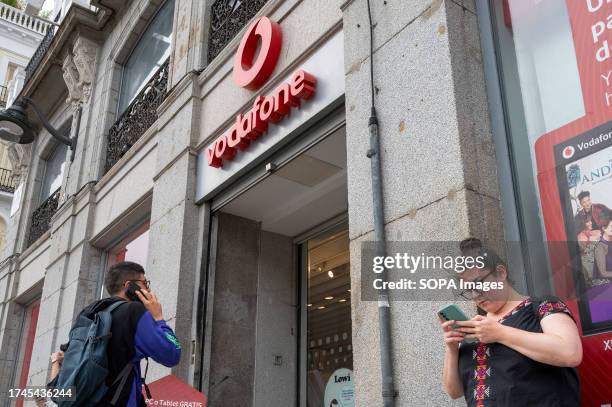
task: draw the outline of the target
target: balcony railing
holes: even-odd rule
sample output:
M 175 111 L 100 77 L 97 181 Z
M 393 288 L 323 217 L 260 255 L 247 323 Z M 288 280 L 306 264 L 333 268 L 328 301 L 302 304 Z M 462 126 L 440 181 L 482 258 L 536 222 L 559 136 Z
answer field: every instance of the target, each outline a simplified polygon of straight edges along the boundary
M 212 61 L 226 46 L 236 35 L 255 15 L 262 7 L 266 4 L 267 0 L 215 0 L 211 6 L 211 18 L 208 49 L 208 62 Z
M 25 77 L 24 84 L 27 83 L 40 64 L 42 60 L 47 52 L 53 39 L 56 28 L 52 25 L 48 25 L 44 36 L 25 69 Z
M 60 189 L 58 189 L 45 200 L 33 213 L 28 238 L 28 246 L 32 245 L 37 240 L 46 232 L 50 229 L 51 224 L 50 223 L 51 219 L 56 212 L 58 208 L 60 193 Z
M 107 138 L 107 150 L 105 168 L 106 173 L 122 157 L 157 119 L 157 108 L 166 97 L 167 89 L 169 60 L 167 59 L 109 130 Z
M 16 179 L 14 176 L 12 171 L 4 168 L 0 168 L 0 191 L 11 193 L 14 193 L 16 186 Z
M 0 108 L 5 108 L 7 103 L 8 95 L 8 88 L 4 86 L 0 86 Z
M 0 3 L 0 19 L 37 33 L 43 35 L 47 32 L 47 29 L 50 24 L 34 16 L 28 15 L 23 11 L 15 8 L 3 3 Z

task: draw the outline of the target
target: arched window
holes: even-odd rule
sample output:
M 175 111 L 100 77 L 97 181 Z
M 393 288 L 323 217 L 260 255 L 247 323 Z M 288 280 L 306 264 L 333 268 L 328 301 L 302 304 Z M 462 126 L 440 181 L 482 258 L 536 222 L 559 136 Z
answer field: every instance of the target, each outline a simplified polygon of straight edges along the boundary
M 141 36 L 124 65 L 122 77 L 118 107 L 118 114 L 121 115 L 170 55 L 171 47 L 174 9 L 174 0 L 167 0 L 157 13 L 153 18 Z

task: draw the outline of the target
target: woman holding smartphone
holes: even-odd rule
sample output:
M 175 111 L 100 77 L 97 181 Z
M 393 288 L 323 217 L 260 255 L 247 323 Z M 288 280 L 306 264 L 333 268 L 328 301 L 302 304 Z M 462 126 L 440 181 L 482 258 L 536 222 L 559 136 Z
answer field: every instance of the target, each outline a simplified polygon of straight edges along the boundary
M 442 323 L 445 345 L 443 380 L 445 391 L 454 399 L 464 396 L 469 407 L 579 407 L 579 382 L 576 368 L 582 361 L 582 345 L 576 324 L 566 305 L 556 298 L 537 300 L 522 296 L 512 287 L 506 266 L 495 252 L 483 247 L 479 239 L 466 239 L 460 245 L 463 256 L 482 256 L 485 266 L 481 269 L 466 270 L 460 277 L 466 281 L 483 282 L 503 282 L 503 289 L 485 292 L 471 289 L 460 294 L 464 297 L 475 302 L 486 314 L 476 316 L 468 321 L 446 321 Z M 474 343 L 463 342 L 465 339 L 477 339 Z

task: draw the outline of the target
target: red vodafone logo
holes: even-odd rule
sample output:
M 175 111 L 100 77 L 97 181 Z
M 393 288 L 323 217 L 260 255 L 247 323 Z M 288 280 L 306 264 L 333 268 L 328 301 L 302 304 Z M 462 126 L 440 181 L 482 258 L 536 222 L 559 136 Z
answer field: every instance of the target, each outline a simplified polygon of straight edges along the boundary
M 568 159 L 574 156 L 575 151 L 574 147 L 570 146 L 566 146 L 568 147 L 565 147 L 562 153 L 563 158 Z
M 267 17 L 263 16 L 254 22 L 243 37 L 235 57 L 233 72 L 233 79 L 238 86 L 253 90 L 257 89 L 266 82 L 274 70 L 279 57 L 282 43 L 282 34 L 281 29 L 278 23 L 272 21 Z M 259 42 L 261 39 L 261 45 L 256 58 L 255 55 Z
M 303 69 L 298 69 L 286 82 L 279 85 L 269 95 L 259 95 L 255 97 L 251 109 L 236 116 L 233 124 L 226 133 L 219 136 L 206 149 L 207 164 L 212 167 L 219 168 L 223 167 L 224 163 L 235 159 L 239 152 L 248 149 L 251 144 L 267 133 L 270 124 L 277 124 L 290 115 L 292 111 L 301 109 L 302 102 L 311 100 L 316 92 L 317 81 L 316 77 Z M 255 90 L 266 82 L 274 70 L 280 53 L 282 38 L 280 26 L 266 17 L 262 17 L 252 24 L 242 40 L 236 55 L 233 74 L 234 80 L 239 86 Z M 260 37 L 261 43 L 259 53 L 255 56 Z

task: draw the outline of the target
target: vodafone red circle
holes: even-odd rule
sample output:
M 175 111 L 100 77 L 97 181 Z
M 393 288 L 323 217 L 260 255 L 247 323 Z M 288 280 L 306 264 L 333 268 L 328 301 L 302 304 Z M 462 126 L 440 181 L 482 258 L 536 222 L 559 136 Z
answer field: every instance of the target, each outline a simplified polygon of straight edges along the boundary
M 279 24 L 270 20 L 268 17 L 263 16 L 254 22 L 243 37 L 235 57 L 233 72 L 233 79 L 238 86 L 253 90 L 258 88 L 265 83 L 274 70 L 280 54 L 282 42 L 282 32 Z M 261 46 L 255 60 L 259 40 L 261 40 Z
M 566 146 L 562 153 L 563 158 L 568 159 L 574 156 L 575 151 L 574 147 L 570 146 Z

